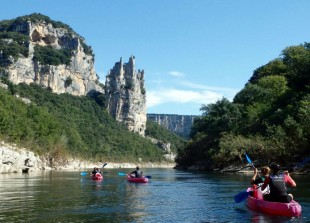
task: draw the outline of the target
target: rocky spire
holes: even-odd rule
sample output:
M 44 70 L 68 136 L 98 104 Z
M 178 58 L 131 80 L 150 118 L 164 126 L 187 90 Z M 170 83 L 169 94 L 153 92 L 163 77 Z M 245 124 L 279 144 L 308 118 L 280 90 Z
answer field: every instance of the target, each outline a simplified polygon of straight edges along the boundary
M 128 128 L 130 130 L 144 136 L 146 125 L 146 97 L 144 85 L 144 71 L 138 70 L 138 73 L 135 69 L 135 57 L 131 56 L 128 63 L 124 63 L 121 57 L 119 62 L 115 63 L 114 67 L 109 72 L 106 78 L 106 89 L 105 93 L 106 95 L 107 109 L 110 115 L 119 121 L 125 124 Z

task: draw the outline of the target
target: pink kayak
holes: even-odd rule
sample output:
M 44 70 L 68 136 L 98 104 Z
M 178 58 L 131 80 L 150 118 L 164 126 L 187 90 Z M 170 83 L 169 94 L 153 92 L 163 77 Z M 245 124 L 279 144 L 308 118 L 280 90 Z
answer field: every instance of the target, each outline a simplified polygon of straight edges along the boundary
M 94 174 L 96 175 L 91 175 L 91 179 L 96 180 L 102 180 L 103 178 L 103 176 L 99 173 Z
M 129 182 L 142 183 L 146 183 L 150 180 L 148 178 L 144 177 L 138 178 L 132 177 L 129 175 L 127 175 L 127 179 Z
M 251 196 L 248 196 L 247 201 L 247 205 L 250 209 L 260 211 L 269 214 L 285 216 L 293 217 L 294 216 L 299 216 L 301 213 L 302 209 L 300 205 L 295 201 L 294 200 L 289 203 L 271 202 L 263 200 L 261 193 L 260 189 L 257 189 L 258 193 L 254 193 L 255 197 Z

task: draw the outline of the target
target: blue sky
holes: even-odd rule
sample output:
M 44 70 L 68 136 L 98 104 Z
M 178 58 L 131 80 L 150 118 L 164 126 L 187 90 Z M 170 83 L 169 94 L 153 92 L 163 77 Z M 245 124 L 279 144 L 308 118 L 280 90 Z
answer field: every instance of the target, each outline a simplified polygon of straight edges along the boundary
M 126 62 L 132 54 L 136 59 L 136 69 L 143 69 L 145 73 L 145 81 L 147 97 L 147 113 L 191 115 L 201 115 L 200 109 L 203 104 L 213 103 L 224 97 L 232 100 L 235 94 L 243 88 L 255 69 L 280 56 L 281 52 L 285 47 L 310 42 L 310 33 L 308 24 L 310 20 L 310 0 L 261 0 L 257 1 L 241 0 L 102 0 L 9 0 L 1 2 L 0 15 L 0 20 L 13 18 L 34 13 L 40 13 L 48 16 L 52 19 L 69 25 L 79 34 L 85 38 L 87 44 L 93 47 L 95 55 L 95 68 L 103 83 L 108 72 L 121 57 Z

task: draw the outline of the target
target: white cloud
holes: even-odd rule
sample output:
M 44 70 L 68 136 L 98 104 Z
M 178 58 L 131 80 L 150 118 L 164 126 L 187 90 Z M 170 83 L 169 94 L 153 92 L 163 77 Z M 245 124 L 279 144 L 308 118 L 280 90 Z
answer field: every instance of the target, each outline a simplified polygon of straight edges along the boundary
M 167 73 L 169 74 L 169 75 L 177 77 L 181 77 L 185 76 L 185 74 L 181 72 L 177 71 L 171 71 Z
M 200 84 L 198 84 L 190 82 L 186 82 L 182 81 L 184 82 L 180 82 L 181 85 L 192 88 L 206 90 L 216 91 L 223 92 L 229 92 L 235 94 L 239 91 L 239 90 L 232 88 L 217 87 L 204 85 Z
M 231 88 L 222 87 L 205 85 L 202 83 L 195 83 L 181 79 L 172 80 L 168 78 L 162 78 L 161 75 L 156 75 L 157 80 L 149 80 L 146 93 L 147 99 L 147 108 L 154 113 L 171 113 L 178 114 L 182 112 L 190 114 L 196 114 L 199 110 L 201 106 L 216 102 L 224 97 L 231 101 L 235 95 L 239 90 Z M 183 77 L 185 74 L 177 71 L 172 71 L 168 73 L 173 77 Z
M 167 89 L 160 89 L 162 90 L 154 91 L 148 91 L 147 94 L 147 106 L 148 108 L 158 106 L 156 105 L 165 104 L 187 104 L 185 103 L 200 104 L 198 105 L 205 104 L 213 103 L 215 102 L 223 97 L 223 95 L 219 93 L 210 91 L 195 91 L 189 90 Z

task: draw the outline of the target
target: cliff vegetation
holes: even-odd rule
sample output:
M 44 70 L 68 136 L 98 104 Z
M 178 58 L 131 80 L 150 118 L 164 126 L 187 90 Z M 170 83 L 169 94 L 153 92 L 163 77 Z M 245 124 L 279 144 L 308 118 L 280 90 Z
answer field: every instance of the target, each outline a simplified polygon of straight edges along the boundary
M 201 165 L 205 168 L 220 168 L 234 163 L 239 164 L 246 163 L 244 156 L 245 152 L 259 165 L 265 165 L 275 161 L 285 165 L 291 162 L 299 162 L 310 156 L 310 49 L 310 42 L 285 48 L 279 57 L 256 69 L 244 88 L 236 95 L 232 103 L 224 98 L 213 104 L 201 106 L 202 116 L 195 119 L 191 133 L 191 138 L 184 150 L 180 152 L 176 162 L 182 167 Z
M 140 160 L 143 162 L 157 162 L 166 161 L 164 157 L 165 151 L 139 135 L 128 131 L 126 127 L 116 121 L 108 114 L 104 108 L 104 102 L 101 95 L 96 95 L 94 99 L 87 96 L 74 96 L 67 93 L 61 94 L 54 94 L 50 90 L 41 88 L 39 85 L 33 84 L 28 85 L 23 83 L 15 85 L 2 76 L 2 81 L 9 86 L 7 90 L 0 88 L 0 140 L 17 144 L 18 145 L 30 149 L 38 154 L 48 154 L 55 159 L 68 156 L 102 162 L 106 161 L 115 162 L 136 162 Z M 150 136 L 154 135 L 159 136 L 156 132 L 161 130 L 154 130 L 148 134 Z M 180 146 L 179 139 L 175 139 L 175 145 Z M 30 102 L 26 103 L 20 99 L 27 98 Z
M 91 47 L 86 44 L 83 38 L 73 31 L 71 27 L 61 22 L 52 20 L 47 16 L 37 13 L 32 13 L 34 14 L 19 17 L 15 19 L 9 20 L 4 20 L 0 22 L 0 52 L 2 52 L 0 59 L 0 65 L 5 67 L 10 64 L 10 56 L 17 60 L 21 55 L 28 58 L 29 35 L 28 31 L 21 30 L 16 27 L 22 26 L 29 21 L 33 23 L 40 22 L 44 22 L 47 24 L 52 24 L 53 28 L 62 28 L 67 30 L 69 39 L 72 35 L 79 36 L 85 54 L 94 56 Z M 33 59 L 38 61 L 42 64 L 51 65 L 55 65 L 64 64 L 69 65 L 71 56 L 72 49 L 54 49 L 50 46 L 36 46 L 34 50 L 34 57 Z

